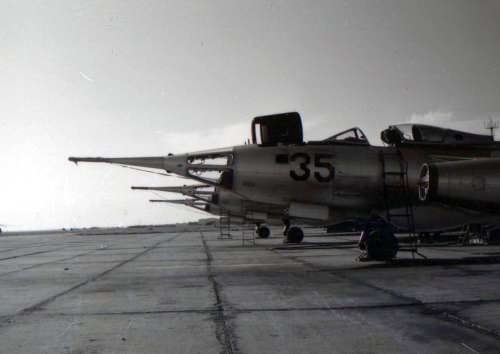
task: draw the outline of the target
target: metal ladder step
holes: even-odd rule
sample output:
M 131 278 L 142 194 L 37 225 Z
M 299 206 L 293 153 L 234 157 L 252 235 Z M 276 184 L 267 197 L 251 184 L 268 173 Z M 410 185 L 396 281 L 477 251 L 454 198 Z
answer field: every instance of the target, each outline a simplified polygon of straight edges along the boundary
M 248 207 L 252 204 L 248 205 L 242 201 L 241 205 L 242 225 L 241 224 L 243 246 L 245 246 L 245 242 L 250 244 L 255 245 L 255 232 L 253 228 L 253 225 L 247 223 L 246 215 L 248 210 Z
M 218 239 L 226 239 L 224 238 L 232 239 L 231 232 L 231 222 L 230 213 L 229 211 L 222 208 L 220 210 L 219 229 L 220 233 Z
M 411 252 L 414 259 L 416 253 L 424 258 L 427 258 L 419 253 L 418 254 L 416 239 L 412 205 L 408 179 L 408 165 L 399 150 L 394 153 L 388 153 L 380 152 L 380 158 L 382 165 L 382 172 L 384 196 L 386 207 L 387 222 L 390 222 L 391 218 L 407 218 L 408 234 L 410 241 L 410 246 L 400 246 L 398 250 Z M 394 201 L 396 199 L 401 200 L 404 209 L 406 209 L 406 213 L 397 213 L 393 214 L 390 212 L 391 208 L 390 201 Z M 388 177 L 392 176 L 396 176 L 399 177 L 399 184 L 394 184 L 394 178 L 389 181 L 393 184 L 388 184 Z M 387 172 L 388 163 L 386 160 L 391 161 L 391 170 Z M 394 171 L 395 168 L 400 170 L 398 171 Z M 402 194 L 407 197 L 402 198 Z M 393 195 L 392 193 L 397 193 Z

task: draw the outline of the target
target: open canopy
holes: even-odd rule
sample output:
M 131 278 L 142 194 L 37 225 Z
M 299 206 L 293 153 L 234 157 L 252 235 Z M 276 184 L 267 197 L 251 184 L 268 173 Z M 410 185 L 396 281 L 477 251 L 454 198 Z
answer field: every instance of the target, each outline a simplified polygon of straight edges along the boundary
M 419 143 L 448 144 L 473 144 L 494 142 L 493 137 L 487 135 L 483 135 L 464 132 L 444 128 L 421 124 L 402 124 L 398 125 L 392 125 L 381 133 L 381 140 L 392 146 L 395 146 L 408 143 L 412 144 Z

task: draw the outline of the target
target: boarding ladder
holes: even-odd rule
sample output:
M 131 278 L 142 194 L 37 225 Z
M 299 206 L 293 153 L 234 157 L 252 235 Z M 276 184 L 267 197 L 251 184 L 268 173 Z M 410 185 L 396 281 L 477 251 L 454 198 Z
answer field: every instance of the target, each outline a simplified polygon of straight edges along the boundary
M 380 158 L 382 165 L 383 188 L 384 198 L 386 209 L 386 218 L 388 223 L 395 219 L 401 219 L 405 220 L 407 227 L 410 244 L 410 247 L 399 246 L 399 251 L 407 251 L 412 253 L 414 259 L 416 254 L 424 258 L 427 258 L 418 252 L 417 245 L 417 240 L 414 223 L 411 192 L 409 188 L 408 175 L 408 164 L 404 159 L 400 151 L 394 153 L 388 153 L 380 152 Z M 391 205 L 403 205 L 399 209 L 397 213 L 391 212 Z
M 458 238 L 457 244 L 462 246 L 466 245 L 475 244 L 484 244 L 489 242 L 489 237 L 487 231 L 488 225 L 483 228 L 481 224 L 468 224 L 463 226 Z
M 242 201 L 241 205 L 242 225 L 241 223 L 242 238 L 243 246 L 245 246 L 245 243 L 255 245 L 255 232 L 254 228 L 252 224 L 247 223 L 246 213 L 248 209 L 244 202 Z
M 228 238 L 226 239 L 232 239 L 231 232 L 231 218 L 230 211 L 226 209 L 221 207 L 220 210 L 220 217 L 219 222 L 220 236 L 217 238 L 221 240 Z

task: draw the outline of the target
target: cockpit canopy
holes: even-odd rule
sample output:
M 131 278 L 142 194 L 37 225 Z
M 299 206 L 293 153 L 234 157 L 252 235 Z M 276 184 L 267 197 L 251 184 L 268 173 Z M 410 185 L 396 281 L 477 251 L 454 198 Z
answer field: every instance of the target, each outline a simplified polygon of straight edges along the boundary
M 255 117 L 252 122 L 252 136 L 253 144 L 257 144 L 260 146 L 268 146 L 291 145 L 303 143 L 303 132 L 300 114 L 296 112 L 291 112 L 265 116 Z
M 310 141 L 306 143 L 303 140 L 303 132 L 300 114 L 296 112 L 290 112 L 265 116 L 255 117 L 252 122 L 252 137 L 253 143 L 263 147 L 295 145 L 347 145 L 370 146 L 365 134 L 357 127 L 349 129 L 320 141 Z M 439 144 L 446 145 L 480 144 L 490 143 L 494 141 L 493 137 L 487 135 L 483 135 L 464 132 L 422 124 L 400 124 L 398 125 L 392 125 L 387 129 L 381 132 L 381 140 L 390 146 Z
M 252 120 L 252 142 L 260 147 L 264 147 L 308 144 L 309 145 L 332 145 L 336 144 L 345 145 L 370 145 L 364 133 L 357 127 L 346 130 L 321 141 L 310 141 L 306 143 L 303 140 L 303 132 L 300 114 L 296 112 L 290 112 L 272 115 L 256 117 Z
M 493 137 L 486 135 L 475 134 L 427 125 L 419 124 L 402 124 L 398 125 L 392 125 L 387 129 L 381 132 L 381 140 L 391 146 L 400 146 L 404 144 L 461 144 L 488 143 L 494 141 Z
M 323 140 L 326 141 L 339 142 L 346 143 L 354 143 L 364 145 L 369 145 L 368 140 L 360 128 L 355 127 L 342 132 Z

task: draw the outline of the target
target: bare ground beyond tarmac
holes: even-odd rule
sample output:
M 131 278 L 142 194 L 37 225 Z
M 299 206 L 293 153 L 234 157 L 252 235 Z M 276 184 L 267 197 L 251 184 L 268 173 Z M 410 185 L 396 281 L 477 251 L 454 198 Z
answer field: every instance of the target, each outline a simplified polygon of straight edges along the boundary
M 358 236 L 327 237 L 314 229 L 308 229 L 302 245 L 283 245 L 279 229 L 273 229 L 271 239 L 256 239 L 256 245 L 242 245 L 241 231 L 233 231 L 233 240 L 218 240 L 217 228 L 193 229 L 189 230 L 146 228 L 1 235 L 0 240 L 0 353 L 500 353 L 500 246 L 471 246 L 423 247 L 419 250 L 429 258 L 413 260 L 410 253 L 400 253 L 397 260 L 391 264 L 353 261 L 359 253 L 355 245 Z

